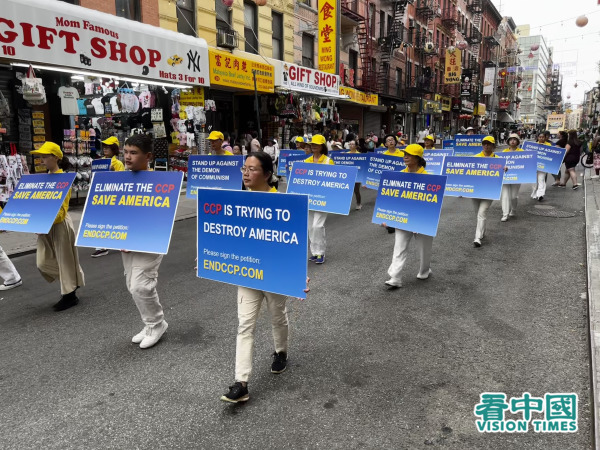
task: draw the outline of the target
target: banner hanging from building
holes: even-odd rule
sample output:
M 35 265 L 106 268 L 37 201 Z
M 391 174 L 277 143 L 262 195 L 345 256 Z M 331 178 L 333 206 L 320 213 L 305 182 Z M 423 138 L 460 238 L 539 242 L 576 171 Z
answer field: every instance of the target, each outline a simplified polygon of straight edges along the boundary
M 337 40 L 338 40 L 337 29 L 337 17 L 339 13 L 337 6 L 338 0 L 318 0 L 318 47 L 318 70 L 325 72 L 335 74 L 336 70 Z
M 445 65 L 444 84 L 457 84 L 461 82 L 461 51 L 455 47 L 451 47 L 446 50 Z
M 493 88 L 495 73 L 495 67 L 486 67 L 484 75 L 483 92 L 481 92 L 485 95 L 492 94 L 493 92 Z
M 35 64 L 39 63 L 98 72 L 108 72 L 113 75 L 123 75 L 152 80 L 160 80 L 171 83 L 209 86 L 208 46 L 205 40 L 173 32 L 145 24 L 62 2 L 51 2 L 39 0 L 3 0 L 0 26 L 1 58 Z

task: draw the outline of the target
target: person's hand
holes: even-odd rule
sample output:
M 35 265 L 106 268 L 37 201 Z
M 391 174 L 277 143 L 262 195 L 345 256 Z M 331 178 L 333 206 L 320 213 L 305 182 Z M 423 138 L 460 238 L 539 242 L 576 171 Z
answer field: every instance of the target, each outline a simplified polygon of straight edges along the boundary
M 387 228 L 387 226 L 386 222 L 384 222 L 379 225 L 382 227 Z
M 508 167 L 505 167 L 504 170 L 504 172 L 507 172 L 508 171 Z
M 309 283 L 311 278 L 307 277 L 306 282 L 306 289 L 303 290 L 303 292 L 308 293 L 310 292 Z M 298 300 L 303 301 L 306 299 L 300 298 L 298 296 Z

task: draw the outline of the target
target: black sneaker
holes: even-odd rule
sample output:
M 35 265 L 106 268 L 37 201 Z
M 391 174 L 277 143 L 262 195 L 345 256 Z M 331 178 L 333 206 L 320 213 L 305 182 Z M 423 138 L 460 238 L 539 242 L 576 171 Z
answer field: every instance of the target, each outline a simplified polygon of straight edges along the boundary
M 108 255 L 109 251 L 106 249 L 98 249 L 90 256 L 93 258 L 95 258 Z
M 61 300 L 54 305 L 53 307 L 55 311 L 62 311 L 70 308 L 77 305 L 79 301 L 78 297 L 75 294 L 75 290 L 73 292 L 62 296 Z
M 395 228 L 393 227 L 387 227 L 387 232 L 390 234 L 395 233 Z
M 540 196 L 538 199 L 539 202 L 542 202 L 544 200 L 544 196 Z
M 244 387 L 241 382 L 235 382 L 234 385 L 229 387 L 229 392 L 221 396 L 220 400 L 227 402 L 233 403 L 244 402 L 249 400 L 249 396 L 248 392 L 247 385 Z
M 272 356 L 273 356 L 273 362 L 271 368 L 271 373 L 277 374 L 281 373 L 285 371 L 287 366 L 287 352 L 274 352 Z

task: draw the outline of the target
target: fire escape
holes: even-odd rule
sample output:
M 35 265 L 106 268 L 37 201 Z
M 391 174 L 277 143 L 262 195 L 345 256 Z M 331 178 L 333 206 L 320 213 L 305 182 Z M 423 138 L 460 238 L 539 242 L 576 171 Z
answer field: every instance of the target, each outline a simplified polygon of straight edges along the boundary
M 388 31 L 387 36 L 383 37 L 378 40 L 381 52 L 380 57 L 380 68 L 377 83 L 377 91 L 382 94 L 389 94 L 390 68 L 390 62 L 392 58 L 394 50 L 405 44 L 406 34 L 406 30 L 403 24 L 406 7 L 410 0 L 392 0 L 393 16 L 392 27 Z M 400 96 L 400 92 L 396 92 L 396 96 Z
M 465 37 L 470 47 L 472 55 L 473 55 L 466 68 L 471 70 L 474 75 L 479 76 L 480 72 L 479 57 L 480 45 L 482 41 L 482 33 L 478 30 L 480 29 L 483 10 L 483 0 L 469 0 L 467 6 L 467 10 L 472 13 L 472 22 L 473 24 L 469 32 Z
M 367 0 L 341 0 L 341 13 L 358 24 L 357 29 L 357 38 L 361 63 L 362 74 L 359 87 L 364 91 L 369 92 L 374 92 L 377 87 L 377 78 L 373 64 L 374 47 L 372 38 L 371 21 L 369 15 L 369 6 Z

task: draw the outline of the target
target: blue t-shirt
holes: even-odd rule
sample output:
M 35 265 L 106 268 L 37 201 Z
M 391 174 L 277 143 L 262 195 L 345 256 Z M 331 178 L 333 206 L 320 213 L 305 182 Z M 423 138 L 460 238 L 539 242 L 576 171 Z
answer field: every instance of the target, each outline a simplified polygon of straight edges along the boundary
M 79 115 L 86 115 L 87 113 L 87 109 L 85 105 L 85 99 L 77 99 L 77 102 L 79 111 Z

